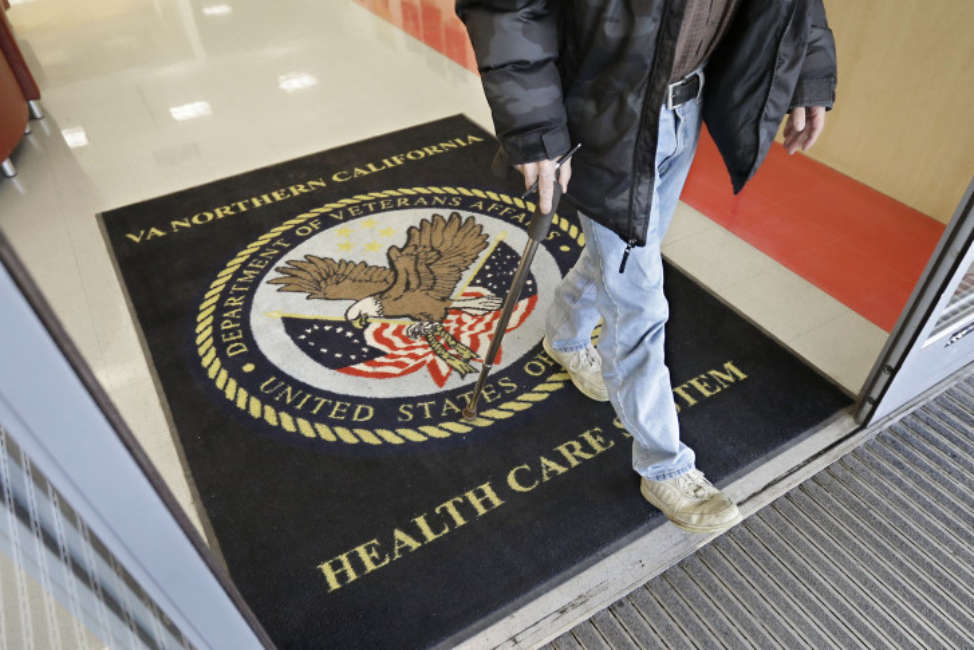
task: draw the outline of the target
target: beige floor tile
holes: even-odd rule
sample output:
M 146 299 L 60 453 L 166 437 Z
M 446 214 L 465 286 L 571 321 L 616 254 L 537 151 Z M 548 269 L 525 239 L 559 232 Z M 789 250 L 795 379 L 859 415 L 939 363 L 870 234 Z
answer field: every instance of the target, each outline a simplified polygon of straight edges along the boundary
M 185 478 L 185 472 L 171 437 L 168 424 L 159 403 L 159 399 L 150 378 L 131 379 L 126 385 L 115 387 L 111 393 L 111 399 L 130 428 L 152 463 L 166 481 L 177 502 L 181 504 L 193 523 L 202 534 L 202 526 L 192 499 L 191 492 Z
M 705 228 L 690 236 L 681 238 L 663 248 L 664 255 L 682 269 L 688 270 L 693 277 L 714 291 L 718 293 L 725 287 L 755 276 L 774 267 L 778 263 L 720 226 L 713 228 Z
M 674 243 L 710 230 L 721 228 L 716 222 L 710 219 L 697 210 L 682 201 L 678 201 L 673 217 L 665 235 L 662 245 L 664 252 Z
M 765 329 L 773 333 L 781 341 L 788 342 L 805 332 L 833 319 L 851 309 L 779 263 L 751 277 L 742 279 L 725 286 L 721 293 L 726 300 L 737 307 Z
M 851 310 L 846 310 L 835 317 L 791 339 L 788 346 L 853 394 L 858 393 L 889 335 L 886 331 Z

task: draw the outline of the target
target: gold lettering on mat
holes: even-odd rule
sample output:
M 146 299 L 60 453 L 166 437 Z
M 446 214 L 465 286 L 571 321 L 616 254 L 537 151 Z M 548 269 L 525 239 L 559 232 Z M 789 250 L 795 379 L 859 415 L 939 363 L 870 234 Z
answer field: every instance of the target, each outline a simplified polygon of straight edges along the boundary
M 490 480 L 444 501 L 404 524 L 317 565 L 331 592 L 335 591 L 466 525 L 503 506 L 509 499 L 534 490 L 614 447 L 616 443 L 601 427 L 592 427 L 579 435 L 554 447 L 550 452 L 513 467 L 504 477 L 504 482 Z M 500 495 L 505 487 L 511 491 L 510 495 Z
M 321 176 L 228 203 L 192 214 L 171 219 L 166 223 L 127 233 L 125 237 L 134 243 L 139 244 L 191 229 L 251 210 L 326 188 L 330 182 L 342 183 L 437 155 L 447 154 L 484 141 L 480 136 L 468 134 L 414 149 L 404 153 L 388 156 L 379 160 L 362 163 Z
M 708 370 L 673 388 L 678 414 L 684 408 L 697 406 L 700 402 L 716 395 L 749 377 L 736 366 L 734 362 L 729 360 L 720 368 Z
M 568 473 L 631 438 L 617 418 L 613 422 L 615 429 L 610 432 L 598 426 L 589 428 L 578 435 L 553 447 L 551 451 L 513 466 L 498 480 L 492 479 L 442 502 L 410 520 L 317 565 L 328 586 L 328 593 L 333 592 L 416 551 L 455 530 L 500 508 L 511 499 L 536 490 Z M 750 377 L 732 361 L 726 361 L 722 366 L 699 374 L 673 389 L 677 408 L 695 406 Z

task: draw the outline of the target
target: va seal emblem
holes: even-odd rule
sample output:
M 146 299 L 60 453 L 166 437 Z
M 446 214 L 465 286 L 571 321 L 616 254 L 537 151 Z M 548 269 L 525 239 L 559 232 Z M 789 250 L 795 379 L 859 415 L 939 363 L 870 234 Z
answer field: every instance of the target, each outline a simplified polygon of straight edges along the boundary
M 329 443 L 401 444 L 456 437 L 516 416 L 564 386 L 567 379 L 540 350 L 544 317 L 555 286 L 576 258 L 584 241 L 578 227 L 557 214 L 549 237 L 539 249 L 530 276 L 514 310 L 494 370 L 483 395 L 485 409 L 474 422 L 460 418 L 494 333 L 502 304 L 525 244 L 533 205 L 505 195 L 466 188 L 430 187 L 390 190 L 351 197 L 296 216 L 265 234 L 230 261 L 206 292 L 197 317 L 196 344 L 207 382 L 245 413 L 285 433 Z

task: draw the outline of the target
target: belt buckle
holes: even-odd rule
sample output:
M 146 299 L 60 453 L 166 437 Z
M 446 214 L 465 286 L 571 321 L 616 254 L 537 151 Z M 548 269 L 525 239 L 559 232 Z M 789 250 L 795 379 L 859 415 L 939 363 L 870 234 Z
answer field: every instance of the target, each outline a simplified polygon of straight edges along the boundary
M 687 81 L 691 76 L 697 76 L 699 79 L 697 94 L 694 98 L 695 101 L 699 101 L 702 95 L 704 83 L 704 74 L 701 67 L 685 77 L 684 78 L 672 83 L 667 86 L 666 106 L 667 110 L 673 110 L 674 106 L 673 101 L 673 91 L 675 87 L 680 85 Z
M 673 90 L 675 86 L 682 82 L 682 80 L 668 84 L 667 89 L 666 103 L 665 106 L 667 110 L 672 111 L 674 107 L 673 102 Z

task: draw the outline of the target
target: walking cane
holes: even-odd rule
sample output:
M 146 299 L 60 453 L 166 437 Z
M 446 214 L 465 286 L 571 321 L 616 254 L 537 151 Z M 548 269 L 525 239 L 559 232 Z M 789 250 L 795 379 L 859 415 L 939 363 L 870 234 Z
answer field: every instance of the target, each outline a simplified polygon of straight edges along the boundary
M 554 183 L 551 209 L 546 213 L 542 213 L 539 200 L 528 228 L 529 239 L 513 277 L 509 291 L 503 304 L 501 313 L 478 379 L 469 401 L 462 414 L 464 418 L 470 420 L 477 417 L 477 405 L 488 375 L 496 358 L 512 312 L 520 297 L 523 287 L 527 280 L 531 265 L 538 246 L 547 236 L 562 194 L 561 186 L 557 181 L 557 171 L 564 162 L 579 149 L 580 143 L 559 159 L 556 166 L 556 179 Z M 523 198 L 530 194 L 536 186 L 537 182 L 524 193 Z

